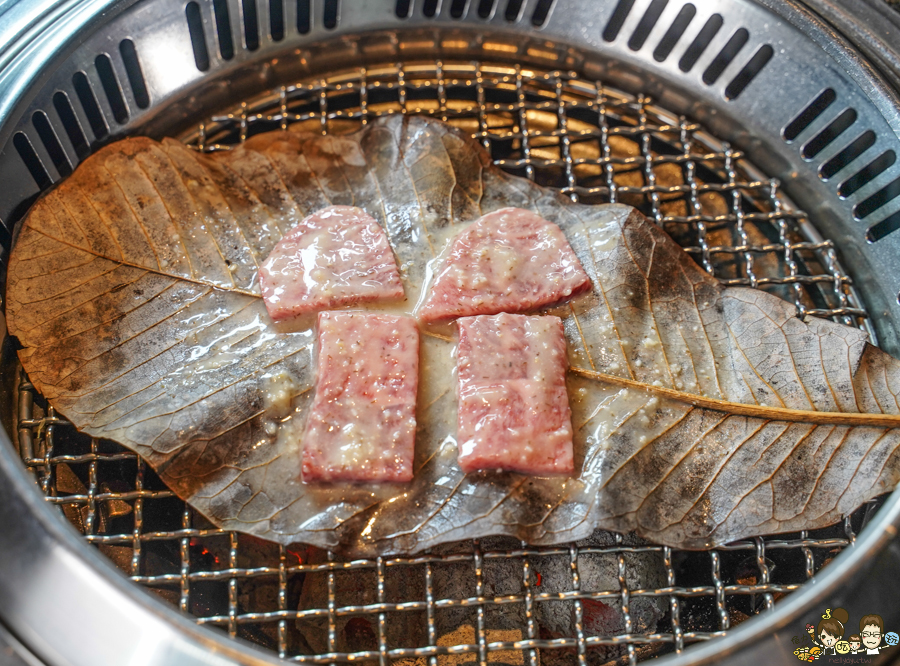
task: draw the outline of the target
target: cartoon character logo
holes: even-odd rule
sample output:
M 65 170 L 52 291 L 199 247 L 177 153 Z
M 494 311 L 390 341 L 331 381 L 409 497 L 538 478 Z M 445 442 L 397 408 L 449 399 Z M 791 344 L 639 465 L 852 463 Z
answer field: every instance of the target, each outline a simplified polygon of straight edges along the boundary
M 807 661 L 812 662 L 819 658 L 820 654 L 819 655 L 820 649 L 817 647 L 810 648 L 804 647 L 794 651 L 795 656 L 802 661 Z
M 877 655 L 882 651 L 900 644 L 900 635 L 896 632 L 885 632 L 883 618 L 876 614 L 864 615 L 859 621 L 859 633 L 847 636 L 846 626 L 849 620 L 849 613 L 843 608 L 827 608 L 816 625 L 806 624 L 806 632 L 813 643 L 813 647 L 798 647 L 793 653 L 800 661 L 814 661 L 824 657 L 851 655 Z M 791 641 L 796 645 L 800 645 L 804 639 L 795 636 Z
M 862 617 L 859 624 L 862 643 L 866 650 L 866 654 L 879 654 L 882 648 L 881 644 L 884 633 L 884 625 L 882 617 L 876 614 L 870 614 Z
M 842 639 L 845 631 L 844 626 L 850 616 L 844 608 L 835 609 L 827 609 L 814 632 L 810 630 L 812 625 L 807 625 L 807 629 L 814 644 L 820 648 L 822 655 L 837 655 L 836 644 Z

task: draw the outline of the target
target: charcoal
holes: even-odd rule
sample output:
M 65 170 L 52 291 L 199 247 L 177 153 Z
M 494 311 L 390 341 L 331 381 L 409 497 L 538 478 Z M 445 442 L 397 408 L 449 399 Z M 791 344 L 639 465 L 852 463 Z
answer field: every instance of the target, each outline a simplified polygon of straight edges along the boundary
M 527 626 L 523 558 L 497 555 L 523 548 L 520 541 L 507 537 L 488 537 L 478 541 L 482 556 L 482 596 L 490 601 L 483 606 L 482 625 L 486 643 L 528 640 Z M 615 591 L 616 596 L 582 601 L 583 631 L 585 636 L 616 636 L 626 631 L 621 605 L 618 562 L 616 553 L 581 553 L 578 558 L 580 587 L 583 592 Z M 441 560 L 431 564 L 433 599 L 462 601 L 477 597 L 477 578 L 471 541 L 440 545 L 428 551 Z M 455 604 L 434 609 L 435 642 L 439 646 L 474 645 L 478 643 L 478 606 Z M 573 589 L 569 553 L 530 557 L 530 583 L 533 594 L 568 592 Z M 573 600 L 534 601 L 534 637 L 546 639 L 576 637 Z M 378 614 L 339 615 L 335 623 L 337 652 L 376 650 L 378 646 Z M 335 574 L 335 598 L 337 607 L 377 603 L 377 576 L 375 568 L 339 570 Z M 428 646 L 427 617 L 425 611 L 388 612 L 385 630 L 387 648 Z M 390 566 L 385 567 L 385 602 L 392 603 L 425 600 L 425 566 Z M 624 554 L 626 565 L 626 582 L 629 589 L 661 587 L 666 582 L 661 558 L 658 552 Z M 653 633 L 667 608 L 665 599 L 637 597 L 628 600 L 633 633 Z M 327 573 L 313 573 L 306 576 L 300 599 L 300 609 L 327 608 Z M 327 617 L 301 618 L 296 625 L 314 651 L 327 652 Z M 595 646 L 586 653 L 590 664 L 597 665 L 615 661 L 627 653 L 625 646 Z M 544 649 L 540 656 L 541 666 L 560 666 L 576 663 L 575 648 Z M 526 664 L 527 652 L 506 650 L 487 653 L 489 664 Z M 615 547 L 615 536 L 599 531 L 577 545 L 584 548 Z M 477 660 L 477 653 L 438 656 L 440 666 L 455 666 Z M 323 550 L 309 548 L 309 563 L 328 561 Z M 635 546 L 644 542 L 627 536 L 622 545 Z M 523 600 L 507 601 L 512 596 Z
M 335 652 L 354 652 L 378 649 L 378 613 L 362 613 L 355 615 L 337 615 L 335 619 Z M 335 600 L 337 608 L 378 603 L 376 568 L 354 568 L 335 571 Z M 389 648 L 413 648 L 427 645 L 427 622 L 424 610 L 386 612 L 385 641 Z M 385 602 L 394 603 L 425 600 L 425 580 L 421 567 L 391 566 L 385 569 Z M 328 608 L 328 572 L 311 572 L 305 576 L 299 602 L 299 610 Z M 328 652 L 328 616 L 298 618 L 296 626 L 312 650 L 318 653 Z M 326 551 L 311 547 L 307 551 L 304 563 L 315 564 L 328 562 Z

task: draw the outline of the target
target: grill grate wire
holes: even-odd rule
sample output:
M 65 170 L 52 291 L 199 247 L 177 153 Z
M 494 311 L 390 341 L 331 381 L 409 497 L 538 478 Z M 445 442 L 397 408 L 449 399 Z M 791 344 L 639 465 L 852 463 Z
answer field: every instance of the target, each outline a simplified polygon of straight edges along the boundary
M 431 666 L 467 663 L 566 664 L 634 663 L 716 637 L 806 583 L 839 552 L 850 545 L 880 503 L 876 499 L 831 528 L 741 541 L 706 552 L 686 552 L 618 535 L 554 547 L 531 547 L 505 538 L 469 541 L 411 556 L 349 561 L 302 545 L 284 547 L 215 528 L 174 496 L 138 457 L 114 443 L 82 436 L 47 404 L 20 369 L 17 425 L 20 454 L 50 503 L 59 507 L 80 532 L 133 580 L 207 625 L 266 647 L 290 662 L 313 663 L 340 661 Z M 621 202 L 636 206 L 667 231 L 702 265 L 726 284 L 767 289 L 795 303 L 801 312 L 867 328 L 867 315 L 837 257 L 833 243 L 818 236 L 808 219 L 783 196 L 776 181 L 761 176 L 737 151 L 704 132 L 698 125 L 659 108 L 645 95 L 630 95 L 568 73 L 493 63 L 429 61 L 359 68 L 277 89 L 206 120 L 182 138 L 202 151 L 225 150 L 258 132 L 295 125 L 325 133 L 352 130 L 384 114 L 425 114 L 453 123 L 476 136 L 502 169 L 557 189 L 577 202 Z M 593 590 L 582 569 L 593 558 L 613 558 L 615 583 Z M 572 619 L 565 634 L 548 627 L 540 608 L 550 603 L 564 603 Z M 419 645 L 399 644 L 390 626 L 400 615 L 418 622 Z M 542 592 L 542 571 L 558 570 L 557 563 L 568 569 L 567 590 Z M 455 571 L 471 585 L 453 595 L 440 596 L 437 581 Z M 501 566 L 522 584 L 512 594 L 494 594 L 498 583 L 493 567 Z M 468 613 L 466 629 L 439 635 L 441 614 Z M 660 612 L 651 626 L 642 620 L 637 600 L 650 600 Z M 599 632 L 591 628 L 598 611 L 614 618 L 615 631 Z M 396 599 L 396 575 L 411 581 L 408 595 Z M 639 584 L 654 567 L 659 586 Z M 495 615 L 517 607 L 506 614 L 508 621 L 498 630 Z M 363 586 L 348 602 L 346 591 Z

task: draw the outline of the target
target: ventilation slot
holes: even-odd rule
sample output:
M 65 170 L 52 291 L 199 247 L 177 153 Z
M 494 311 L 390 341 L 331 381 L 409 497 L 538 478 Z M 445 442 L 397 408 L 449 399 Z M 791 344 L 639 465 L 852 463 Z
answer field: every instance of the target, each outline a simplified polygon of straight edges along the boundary
M 297 29 L 300 34 L 305 34 L 309 33 L 311 26 L 311 0 L 297 0 Z
M 620 0 L 602 34 L 603 39 L 608 42 L 612 42 L 616 39 L 628 16 L 634 4 L 634 0 Z
M 450 13 L 451 17 L 456 18 L 460 18 L 464 15 L 466 7 L 467 0 L 452 0 L 450 8 Z
M 51 125 L 49 120 L 45 113 L 41 111 L 36 111 L 32 116 L 32 122 L 51 160 L 60 176 L 68 176 L 72 171 L 72 167 L 68 159 L 56 133 Z
M 84 133 L 72 107 L 68 97 L 65 93 L 58 91 L 53 95 L 53 104 L 79 160 L 83 159 L 90 154 L 90 148 Z
M 323 24 L 325 28 L 331 30 L 337 27 L 339 19 L 339 0 L 325 0 L 323 8 Z
M 505 19 L 510 22 L 515 22 L 519 20 L 524 0 L 509 0 L 505 10 Z
M 196 2 L 189 2 L 185 8 L 185 12 L 196 66 L 201 71 L 208 71 L 210 64 L 209 56 L 206 44 L 202 20 L 199 7 Z
M 73 85 L 82 107 L 90 125 L 94 137 L 98 140 L 105 138 L 109 132 L 107 124 L 98 104 L 90 84 L 86 76 L 83 72 L 76 72 L 73 76 Z
M 479 17 L 483 19 L 489 18 L 493 12 L 494 0 L 480 0 L 477 11 Z
M 423 15 L 430 18 L 435 16 L 438 10 L 439 0 L 425 0 L 423 7 Z
M 234 54 L 234 45 L 231 30 L 231 23 L 227 0 L 213 0 L 213 5 L 220 57 L 225 60 L 229 60 L 233 58 Z
M 269 0 L 269 29 L 272 41 L 281 41 L 284 37 L 284 7 L 283 0 Z
M 871 147 L 876 142 L 876 134 L 871 130 L 867 130 L 839 153 L 822 165 L 819 170 L 820 177 L 824 180 L 828 180 L 848 165 L 854 160 Z
M 710 43 L 721 28 L 724 22 L 722 16 L 718 14 L 713 14 L 708 20 L 690 45 L 686 50 L 679 63 L 679 68 L 684 72 L 690 71 L 694 66 Z
M 868 229 L 866 235 L 868 242 L 873 243 L 878 241 L 900 228 L 900 211 L 898 211 Z M 900 295 L 897 300 L 900 301 Z
M 640 50 L 644 45 L 646 40 L 658 21 L 669 0 L 653 0 L 647 10 L 642 17 L 628 43 L 629 48 L 634 51 Z
M 774 54 L 774 48 L 767 44 L 760 47 L 751 59 L 731 82 L 727 86 L 725 92 L 726 99 L 731 100 L 736 99 L 769 62 Z
M 399 18 L 409 18 L 412 2 L 412 0 L 397 0 L 395 8 L 395 15 Z
M 749 32 L 743 28 L 739 28 L 730 38 L 726 44 L 713 60 L 703 73 L 702 80 L 708 85 L 712 85 L 717 81 L 728 66 L 734 59 L 749 39 Z
M 838 195 L 843 198 L 847 198 L 892 166 L 896 160 L 896 153 L 892 150 L 887 150 L 861 170 L 842 183 L 838 189 Z
M 120 42 L 119 48 L 129 82 L 137 106 L 142 109 L 146 109 L 149 105 L 149 96 L 142 70 L 139 62 L 134 44 L 130 39 L 125 39 Z
M 21 132 L 17 132 L 13 138 L 13 144 L 39 188 L 43 190 L 51 186 L 52 182 L 47 172 L 26 135 Z
M 828 88 L 821 93 L 799 114 L 786 126 L 782 132 L 783 138 L 789 143 L 794 140 L 817 118 L 836 100 L 836 94 L 833 89 Z
M 873 213 L 900 195 L 900 177 L 893 181 L 855 206 L 854 209 L 854 216 L 858 219 L 862 219 Z
M 666 60 L 676 45 L 683 35 L 688 26 L 696 14 L 696 7 L 689 3 L 684 5 L 654 51 L 653 55 L 655 60 L 659 62 Z
M 100 54 L 95 59 L 95 63 L 102 86 L 115 119 L 119 124 L 123 124 L 127 122 L 128 118 L 128 109 L 125 102 L 110 59 L 106 54 Z
M 546 21 L 555 0 L 539 0 L 532 15 L 531 21 L 533 26 L 538 27 L 543 26 Z
M 847 108 L 840 115 L 819 133 L 805 144 L 801 151 L 801 155 L 807 160 L 812 159 L 844 132 L 857 120 L 857 112 L 851 108 Z
M 242 0 L 242 8 L 244 32 L 244 37 L 246 48 L 250 51 L 256 51 L 259 47 L 259 30 L 256 0 Z

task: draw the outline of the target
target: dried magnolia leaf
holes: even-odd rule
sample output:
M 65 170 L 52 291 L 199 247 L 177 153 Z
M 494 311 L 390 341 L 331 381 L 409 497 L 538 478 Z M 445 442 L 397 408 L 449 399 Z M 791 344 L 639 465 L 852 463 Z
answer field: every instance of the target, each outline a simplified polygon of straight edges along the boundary
M 31 379 L 53 404 L 85 432 L 121 442 L 145 458 L 172 489 L 218 525 L 284 543 L 299 541 L 364 555 L 407 552 L 466 537 L 505 533 L 541 545 L 582 538 L 597 528 L 630 531 L 671 546 L 707 547 L 748 535 L 821 527 L 896 484 L 900 475 L 900 369 L 896 360 L 868 344 L 863 331 L 798 315 L 793 306 L 761 291 L 724 287 L 703 271 L 660 229 L 627 206 L 581 206 L 492 167 L 484 150 L 457 130 L 429 119 L 393 117 L 341 138 L 280 131 L 255 137 L 233 151 L 202 156 L 171 140 L 130 139 L 104 148 L 35 205 L 22 226 L 10 261 L 7 300 L 9 326 L 24 347 L 19 355 Z M 300 218 L 330 203 L 362 206 L 383 225 L 401 266 L 408 300 L 396 309 L 410 312 L 420 293 L 428 265 L 457 225 L 504 206 L 527 207 L 561 226 L 593 281 L 594 291 L 553 312 L 564 318 L 572 369 L 569 384 L 576 438 L 576 478 L 534 478 L 513 474 L 462 474 L 456 464 L 452 340 L 426 331 L 423 335 L 414 482 L 408 485 L 314 486 L 300 483 L 300 440 L 313 377 L 309 322 L 281 331 L 270 322 L 258 293 L 257 265 Z

